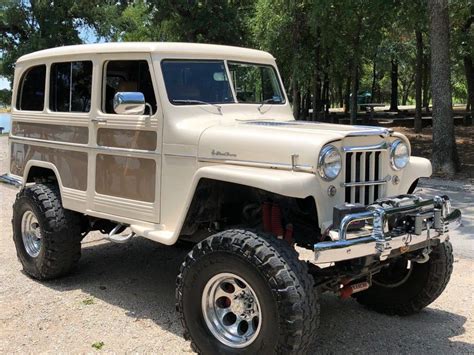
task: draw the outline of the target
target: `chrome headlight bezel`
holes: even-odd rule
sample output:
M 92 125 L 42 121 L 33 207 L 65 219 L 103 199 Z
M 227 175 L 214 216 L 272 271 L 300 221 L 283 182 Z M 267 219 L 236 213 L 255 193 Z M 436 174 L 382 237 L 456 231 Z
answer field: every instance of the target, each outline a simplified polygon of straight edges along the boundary
M 409 147 L 407 143 L 400 139 L 396 139 L 391 145 L 390 150 L 390 160 L 391 166 L 393 170 L 399 171 L 406 167 L 409 161 L 410 155 Z M 402 155 L 396 152 L 400 150 L 401 149 L 406 149 L 406 154 Z M 399 160 L 402 156 L 403 158 L 402 163 L 401 165 Z
M 319 155 L 318 162 L 318 166 L 317 170 L 322 179 L 326 181 L 332 181 L 338 177 L 342 169 L 342 157 L 339 151 L 335 146 L 331 145 L 324 146 Z M 334 157 L 336 154 L 338 158 L 339 166 L 336 174 L 328 174 L 327 171 L 328 170 L 327 163 L 327 159 L 330 157 Z

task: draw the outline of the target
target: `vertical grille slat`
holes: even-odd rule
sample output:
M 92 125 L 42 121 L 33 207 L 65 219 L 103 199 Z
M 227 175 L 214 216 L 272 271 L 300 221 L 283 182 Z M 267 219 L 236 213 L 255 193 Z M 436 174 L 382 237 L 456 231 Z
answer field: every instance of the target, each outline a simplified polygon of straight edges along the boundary
M 378 151 L 364 151 L 360 152 L 347 152 L 345 155 L 345 183 L 359 183 L 370 182 L 380 180 L 383 174 L 381 161 L 382 157 L 382 152 Z M 366 185 L 362 184 L 358 186 L 345 186 L 345 202 L 352 203 L 361 203 L 365 205 L 372 203 L 383 195 L 384 191 L 383 185 Z
M 352 154 L 351 159 L 351 182 L 356 182 L 356 158 L 357 154 Z M 355 197 L 356 187 L 351 187 L 351 194 L 350 201 L 351 203 L 355 203 Z

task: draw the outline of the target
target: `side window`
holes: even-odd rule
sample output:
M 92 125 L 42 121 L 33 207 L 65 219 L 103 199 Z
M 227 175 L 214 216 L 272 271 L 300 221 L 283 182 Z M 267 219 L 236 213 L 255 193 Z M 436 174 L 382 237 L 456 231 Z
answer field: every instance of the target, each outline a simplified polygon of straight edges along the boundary
M 102 110 L 106 113 L 115 114 L 113 107 L 113 98 L 117 92 L 142 92 L 147 103 L 151 105 L 152 109 L 152 114 L 156 113 L 157 103 L 149 69 L 148 62 L 144 60 L 118 60 L 116 61 L 108 61 L 105 65 L 105 72 L 103 86 L 103 99 Z M 147 106 L 145 114 L 150 114 Z
M 44 107 L 45 87 L 46 65 L 39 65 L 31 68 L 24 74 L 20 82 L 16 105 L 18 110 L 42 111 Z
M 69 62 L 53 63 L 51 67 L 50 82 L 50 110 L 58 112 L 90 112 L 92 77 L 92 61 L 76 61 L 74 62 Z

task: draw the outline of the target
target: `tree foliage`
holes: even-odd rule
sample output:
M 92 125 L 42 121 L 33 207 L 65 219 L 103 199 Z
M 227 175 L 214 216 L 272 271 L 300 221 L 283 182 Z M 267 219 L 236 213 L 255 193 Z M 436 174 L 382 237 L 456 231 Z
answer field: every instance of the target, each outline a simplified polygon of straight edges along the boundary
M 0 32 L 1 50 L 0 74 L 11 79 L 15 61 L 23 54 L 42 49 L 84 42 L 84 30 L 92 31 L 97 40 L 114 41 L 176 41 L 212 43 L 252 47 L 270 51 L 276 58 L 292 102 L 295 116 L 304 119 L 325 119 L 329 107 L 344 107 L 355 124 L 357 120 L 357 93 L 370 92 L 372 102 L 391 102 L 391 109 L 398 111 L 398 106 L 416 103 L 416 131 L 421 130 L 422 107 L 427 112 L 432 95 L 428 0 L 156 0 L 0 0 Z M 451 80 L 454 102 L 466 102 L 468 110 L 474 109 L 474 2 L 470 0 L 449 0 Z

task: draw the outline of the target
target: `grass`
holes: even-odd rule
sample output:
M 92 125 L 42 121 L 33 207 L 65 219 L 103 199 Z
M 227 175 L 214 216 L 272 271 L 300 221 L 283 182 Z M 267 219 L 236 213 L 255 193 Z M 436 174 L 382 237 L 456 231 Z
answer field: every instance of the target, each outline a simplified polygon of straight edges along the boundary
M 82 301 L 83 304 L 86 305 L 93 305 L 95 302 L 93 297 L 88 297 L 83 300 Z
M 0 113 L 9 113 L 11 110 L 12 109 L 8 106 L 6 107 L 0 107 Z
M 103 343 L 105 342 L 100 341 L 98 342 L 94 342 L 91 346 L 96 349 L 99 350 L 101 350 L 105 344 Z

